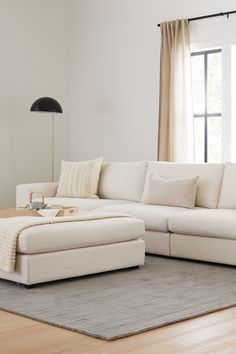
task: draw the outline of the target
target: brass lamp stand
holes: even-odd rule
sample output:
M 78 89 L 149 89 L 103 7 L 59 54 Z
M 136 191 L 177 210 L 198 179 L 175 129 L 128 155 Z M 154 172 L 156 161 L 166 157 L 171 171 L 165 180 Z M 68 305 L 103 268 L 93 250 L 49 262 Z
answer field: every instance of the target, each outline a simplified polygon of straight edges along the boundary
M 48 113 L 52 113 L 52 132 L 51 153 L 51 165 L 52 171 L 51 169 L 52 178 L 52 182 L 55 182 L 55 113 L 63 113 L 61 105 L 54 99 L 49 97 L 44 97 L 37 99 L 32 105 L 29 111 L 35 112 Z
M 53 112 L 52 114 L 52 145 L 51 149 L 52 147 L 51 157 L 52 161 L 51 159 L 52 170 L 51 175 L 52 173 L 52 181 L 55 182 L 55 117 Z

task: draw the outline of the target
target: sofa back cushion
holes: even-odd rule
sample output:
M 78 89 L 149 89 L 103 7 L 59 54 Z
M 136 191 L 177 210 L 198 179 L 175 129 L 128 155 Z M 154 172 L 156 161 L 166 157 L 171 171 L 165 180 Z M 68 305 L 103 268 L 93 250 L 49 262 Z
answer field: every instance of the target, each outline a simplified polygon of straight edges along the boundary
M 236 209 L 236 192 L 235 194 L 236 186 L 236 163 L 231 163 L 227 162 L 225 165 L 225 170 L 223 179 L 221 192 L 220 196 L 219 205 L 218 207 L 222 209 L 228 209 L 226 208 L 232 209 Z
M 194 177 L 199 176 L 198 183 L 196 199 L 196 206 L 200 207 L 211 208 L 217 208 L 218 204 L 222 181 L 224 170 L 224 164 L 217 164 L 213 163 L 201 164 L 174 163 L 162 162 L 148 162 L 148 164 L 142 201 L 144 201 L 147 197 L 149 180 L 151 175 L 163 178 L 171 179 L 172 178 L 183 178 Z
M 146 172 L 147 162 L 143 161 L 138 162 L 120 162 L 104 163 L 101 170 L 98 194 L 100 198 L 109 199 L 113 199 L 128 200 L 137 202 L 141 199 L 143 191 Z

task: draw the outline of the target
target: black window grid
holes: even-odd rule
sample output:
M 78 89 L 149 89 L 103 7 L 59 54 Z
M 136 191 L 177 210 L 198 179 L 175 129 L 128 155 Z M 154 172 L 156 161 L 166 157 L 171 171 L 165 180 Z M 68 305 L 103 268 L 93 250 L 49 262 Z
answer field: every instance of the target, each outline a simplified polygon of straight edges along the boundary
M 204 118 L 204 162 L 208 162 L 208 117 L 220 117 L 223 115 L 222 114 L 218 112 L 212 113 L 208 113 L 208 94 L 207 96 L 208 90 L 208 55 L 211 54 L 216 53 L 220 53 L 223 51 L 220 49 L 215 49 L 211 50 L 201 51 L 191 53 L 191 56 L 198 56 L 200 55 L 204 57 L 204 113 L 200 114 L 194 114 L 194 118 Z

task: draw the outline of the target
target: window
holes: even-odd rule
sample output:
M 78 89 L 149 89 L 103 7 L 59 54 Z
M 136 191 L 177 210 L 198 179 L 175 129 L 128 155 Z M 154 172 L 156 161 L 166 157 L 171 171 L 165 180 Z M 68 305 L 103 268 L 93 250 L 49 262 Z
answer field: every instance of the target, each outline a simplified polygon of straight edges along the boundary
M 194 122 L 195 144 L 195 162 L 220 162 L 222 158 L 222 115 L 221 110 L 222 92 L 222 53 L 220 48 L 215 50 L 211 50 L 192 53 L 192 80 L 193 100 Z

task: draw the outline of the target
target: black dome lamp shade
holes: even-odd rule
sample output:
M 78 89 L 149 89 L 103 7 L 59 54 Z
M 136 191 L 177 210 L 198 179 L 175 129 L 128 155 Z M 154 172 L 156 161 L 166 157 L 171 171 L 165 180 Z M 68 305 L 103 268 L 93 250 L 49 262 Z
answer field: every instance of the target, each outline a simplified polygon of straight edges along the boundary
M 52 163 L 52 180 L 54 183 L 55 179 L 55 119 L 54 115 L 58 113 L 63 113 L 62 107 L 61 106 L 58 101 L 52 98 L 48 97 L 42 97 L 38 99 L 32 104 L 32 105 L 30 109 L 31 112 L 50 113 L 52 113 L 52 149 L 51 153 Z
M 62 108 L 58 101 L 55 100 L 55 99 L 48 97 L 44 97 L 37 99 L 32 105 L 29 111 L 40 112 L 44 112 L 59 113 L 63 113 Z

